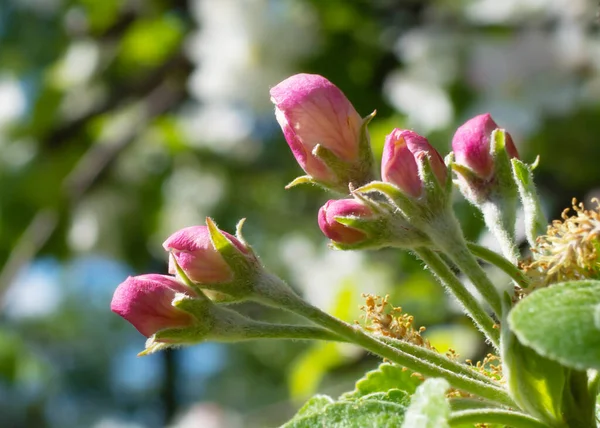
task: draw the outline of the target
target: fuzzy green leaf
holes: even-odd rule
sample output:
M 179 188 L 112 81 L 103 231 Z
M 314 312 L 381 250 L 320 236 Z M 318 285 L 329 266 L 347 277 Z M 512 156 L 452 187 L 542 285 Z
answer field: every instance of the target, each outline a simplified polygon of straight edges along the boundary
M 387 401 L 402 405 L 402 406 L 407 407 L 410 405 L 411 395 L 405 391 L 398 389 L 392 389 L 386 392 L 375 392 L 358 398 L 359 401 L 364 400 L 370 400 Z
M 565 366 L 581 370 L 591 368 L 600 370 L 600 328 L 598 308 L 600 304 L 600 281 L 587 280 L 561 283 L 536 291 L 516 305 L 508 317 L 510 327 L 522 343 L 532 348 L 541 355 L 559 362 Z
M 323 411 L 329 405 L 334 403 L 334 401 L 330 396 L 318 394 L 309 399 L 300 409 L 295 416 L 294 419 L 299 418 L 311 416 L 319 413 Z
M 405 420 L 401 428 L 445 428 L 449 427 L 448 420 L 450 413 L 450 405 L 446 397 L 446 392 L 450 386 L 446 380 L 437 378 L 432 378 L 426 380 L 417 390 L 413 396 L 409 407 L 406 412 Z
M 396 398 L 384 395 L 378 399 L 363 399 L 356 401 L 348 401 L 344 400 L 328 404 L 321 398 L 309 404 L 314 398 L 310 400 L 292 420 L 285 424 L 282 428 L 312 428 L 316 427 L 339 428 L 371 427 L 376 428 L 396 428 L 402 424 L 404 417 L 405 406 L 396 402 Z
M 416 391 L 418 385 L 422 383 L 418 377 L 413 376 L 413 372 L 398 365 L 387 363 L 383 363 L 377 369 L 367 372 L 364 377 L 356 383 L 355 390 L 347 393 L 342 396 L 343 399 L 354 399 L 374 393 L 378 392 L 382 392 L 386 393 L 393 389 L 398 389 L 404 391 L 410 395 Z

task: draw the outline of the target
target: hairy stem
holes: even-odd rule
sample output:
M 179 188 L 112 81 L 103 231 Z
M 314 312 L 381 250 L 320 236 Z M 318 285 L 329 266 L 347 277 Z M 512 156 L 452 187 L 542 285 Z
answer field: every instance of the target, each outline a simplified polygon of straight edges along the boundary
M 446 211 L 436 221 L 432 221 L 426 225 L 428 228 L 427 233 L 434 242 L 457 266 L 470 280 L 499 318 L 502 316 L 502 306 L 499 292 L 488 278 L 484 270 L 480 267 L 475 258 L 471 253 L 464 238 L 458 222 L 451 211 Z
M 328 330 L 319 327 L 281 324 L 273 324 L 255 321 L 247 324 L 243 326 L 244 335 L 244 339 L 284 339 L 307 340 L 321 340 L 347 342 L 347 340 Z
M 529 281 L 520 269 L 501 255 L 487 248 L 474 243 L 469 242 L 467 245 L 472 254 L 478 258 L 498 267 L 508 275 L 522 288 L 527 288 L 529 285 Z
M 379 337 L 380 340 L 392 347 L 399 350 L 412 355 L 422 360 L 429 362 L 449 371 L 483 382 L 487 383 L 494 386 L 499 386 L 496 382 L 490 378 L 464 364 L 459 363 L 451 360 L 445 356 L 434 351 L 402 340 L 385 337 Z
M 512 198 L 503 198 L 489 200 L 478 206 L 483 214 L 484 220 L 486 225 L 491 231 L 498 241 L 502 252 L 504 256 L 514 263 L 518 260 L 519 254 L 514 235 L 515 223 L 515 218 L 516 194 L 513 202 Z
M 414 252 L 424 261 L 446 289 L 458 300 L 479 329 L 497 350 L 500 344 L 500 336 L 499 331 L 495 326 L 495 322 L 441 258 L 434 251 L 424 248 L 418 248 Z
M 449 419 L 450 427 L 459 427 L 468 424 L 479 424 L 486 423 L 499 424 L 516 428 L 549 428 L 546 424 L 528 415 L 522 413 L 509 410 L 499 409 L 472 409 L 459 411 L 452 413 Z
M 373 353 L 428 377 L 440 377 L 446 379 L 453 387 L 498 403 L 514 407 L 515 405 L 505 389 L 460 374 L 419 358 L 406 352 L 396 349 L 368 334 L 358 327 L 346 323 L 318 309 L 302 299 L 286 287 L 277 287 L 277 293 L 271 286 L 269 294 L 259 294 L 255 298 L 265 304 L 286 309 L 302 316 L 321 326 L 326 328 L 352 343 L 356 344 Z

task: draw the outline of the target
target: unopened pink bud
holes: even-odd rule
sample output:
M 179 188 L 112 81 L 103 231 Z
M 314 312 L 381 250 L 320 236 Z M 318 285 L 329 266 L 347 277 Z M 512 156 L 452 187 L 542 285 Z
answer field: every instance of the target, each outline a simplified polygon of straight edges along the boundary
M 276 105 L 275 114 L 287 141 L 297 161 L 307 174 L 318 180 L 331 181 L 336 179 L 326 165 L 311 153 L 317 144 L 329 150 L 342 160 L 351 163 L 358 160 L 361 134 L 362 119 L 344 94 L 333 84 L 322 76 L 310 74 L 297 74 L 286 79 L 271 89 L 270 93 L 272 102 Z
M 193 290 L 177 281 L 174 277 L 156 274 L 147 274 L 128 278 L 117 287 L 111 303 L 111 310 L 130 322 L 139 332 L 148 337 L 163 329 L 185 327 L 193 325 L 194 317 L 188 313 L 180 310 L 172 305 L 173 300 L 178 292 L 193 297 L 197 296 Z
M 361 217 L 366 218 L 374 216 L 367 206 L 356 200 L 352 199 L 344 199 L 342 200 L 329 200 L 325 205 L 320 208 L 318 215 L 318 223 L 320 228 L 325 235 L 335 242 L 343 244 L 354 244 L 367 239 L 366 233 L 360 230 L 345 225 L 338 222 L 335 217 Z
M 382 159 L 382 175 L 383 181 L 394 184 L 404 192 L 414 197 L 418 197 L 422 194 L 423 184 L 419 175 L 417 160 L 422 156 L 429 156 L 431 166 L 436 177 L 441 184 L 445 183 L 447 176 L 447 168 L 441 156 L 430 144 L 427 139 L 412 131 L 408 130 L 394 129 L 386 138 Z
M 171 252 L 172 257 L 191 280 L 198 283 L 213 284 L 227 282 L 233 279 L 233 272 L 221 255 L 214 247 L 211 241 L 209 231 L 207 226 L 202 225 L 184 228 L 171 235 L 163 244 L 164 249 Z M 247 253 L 245 246 L 236 238 L 226 232 L 222 232 L 226 238 L 242 252 Z M 169 273 L 176 273 L 175 266 L 170 259 L 169 269 Z
M 455 156 L 455 163 L 466 166 L 475 172 L 479 176 L 483 178 L 489 178 L 494 170 L 494 163 L 490 149 L 491 139 L 492 132 L 499 127 L 488 112 L 474 117 L 466 122 L 457 129 L 452 141 L 452 146 Z M 505 133 L 505 147 L 509 158 L 518 158 L 518 152 L 509 133 Z

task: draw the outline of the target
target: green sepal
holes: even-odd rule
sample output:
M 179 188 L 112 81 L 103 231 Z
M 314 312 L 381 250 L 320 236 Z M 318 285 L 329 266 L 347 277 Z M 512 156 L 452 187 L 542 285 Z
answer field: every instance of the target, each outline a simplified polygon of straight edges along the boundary
M 528 165 L 516 158 L 511 159 L 513 177 L 517 185 L 524 211 L 525 217 L 525 229 L 527 240 L 531 247 L 535 246 L 537 237 L 546 233 L 548 222 L 543 212 L 540 200 L 534 182 L 532 172 L 539 163 L 539 155 L 532 165 Z
M 178 293 L 175 297 L 172 302 L 172 306 L 180 310 L 188 313 L 192 315 L 199 320 L 203 320 L 210 316 L 210 308 L 214 305 L 207 299 L 199 299 L 190 297 L 184 294 Z
M 227 238 L 218 228 L 214 222 L 210 217 L 207 217 L 206 222 L 209 232 L 211 241 L 216 251 L 219 252 L 222 257 L 232 270 L 235 276 L 242 275 L 246 275 L 255 269 L 254 264 L 250 259 L 249 255 L 244 253 L 232 243 Z M 252 251 L 248 248 L 250 255 L 254 255 Z
M 370 182 L 374 179 L 374 162 L 368 130 L 368 125 L 376 114 L 375 110 L 374 112 L 364 118 L 361 125 L 358 146 L 358 153 L 357 160 L 352 162 L 348 162 L 340 158 L 332 151 L 318 143 L 312 150 L 312 155 L 321 161 L 331 172 L 335 178 L 330 182 L 316 180 L 310 176 L 300 177 L 289 184 L 286 188 L 292 187 L 293 185 L 307 183 L 315 184 L 326 189 L 342 194 L 348 194 L 350 190 Z
M 213 320 L 204 318 L 200 323 L 189 327 L 175 328 L 168 328 L 160 330 L 147 339 L 145 349 L 138 354 L 138 356 L 144 356 L 172 347 L 199 343 L 209 338 L 209 334 L 212 328 Z
M 391 203 L 398 207 L 404 216 L 408 218 L 418 213 L 418 210 L 413 199 L 411 197 L 407 196 L 396 186 L 389 183 L 378 181 L 374 181 L 355 190 L 358 193 L 378 192 L 388 198 Z
M 491 196 L 493 200 L 497 200 L 496 204 L 500 214 L 500 220 L 502 228 L 507 232 L 513 246 L 515 239 L 515 229 L 518 195 L 517 190 L 517 186 L 513 177 L 511 162 L 506 149 L 506 132 L 502 129 L 497 129 L 492 132 L 491 139 L 491 154 L 494 162 L 495 176 L 495 180 L 494 191 Z
M 440 212 L 445 210 L 449 203 L 452 190 L 452 182 L 449 172 L 447 172 L 445 183 L 440 183 L 431 166 L 431 159 L 429 155 L 423 154 L 415 159 L 419 170 L 420 178 L 424 188 L 424 194 L 419 199 L 419 205 L 423 205 L 423 208 L 430 212 Z
M 468 181 L 470 182 L 478 180 L 481 180 L 477 174 L 471 169 L 467 166 L 459 164 L 454 163 L 453 159 L 450 165 L 452 170 L 456 172 L 462 176 Z
M 395 199 L 404 197 L 408 199 L 395 185 L 388 183 L 380 181 L 374 181 L 355 189 L 355 192 L 362 193 L 374 192 L 378 192 L 388 197 L 392 203 Z
M 242 230 L 246 220 L 246 218 L 241 218 L 238 222 L 236 226 L 236 237 L 247 249 L 251 250 L 251 248 L 247 241 L 245 239 L 243 235 L 243 230 Z
M 425 234 L 411 226 L 396 214 L 390 213 L 389 215 L 380 217 L 379 219 L 368 219 L 356 217 L 344 217 L 336 216 L 335 220 L 339 223 L 352 228 L 364 232 L 367 236 L 365 240 L 352 244 L 348 244 L 332 242 L 332 247 L 342 250 L 375 249 L 390 247 L 412 249 L 425 246 L 429 246 L 431 243 Z
M 482 179 L 478 174 L 466 165 L 458 164 L 454 162 L 454 154 L 452 153 L 446 157 L 450 169 L 456 173 L 461 179 L 458 179 L 455 183 L 460 189 L 463 194 L 468 201 L 477 206 L 481 204 L 488 199 L 491 191 L 491 187 L 486 179 Z
M 329 182 L 321 180 L 318 180 L 308 175 L 304 175 L 296 178 L 285 186 L 285 189 L 288 190 L 295 186 L 300 185 L 306 184 L 315 186 L 325 191 L 333 192 L 337 194 L 344 195 L 348 194 L 348 184 L 346 183 L 337 184 L 333 182 Z
M 363 119 L 360 133 L 359 150 L 359 162 L 357 174 L 348 182 L 352 184 L 352 187 L 358 187 L 375 179 L 373 172 L 374 166 L 374 160 L 370 140 L 370 136 L 368 132 L 368 126 L 375 116 L 377 111 L 375 110 Z
M 355 190 L 351 194 L 353 197 L 369 207 L 373 214 L 381 216 L 390 214 L 390 205 L 382 201 L 376 200 L 368 196 Z
M 171 256 L 171 260 L 175 268 L 177 277 L 186 285 L 195 291 L 198 299 L 203 300 L 208 300 L 208 298 L 203 292 L 199 286 L 190 279 L 185 272 L 180 266 L 175 257 Z
M 147 356 L 156 352 L 170 348 L 176 346 L 176 345 L 154 341 L 154 335 L 147 340 L 145 345 L 145 349 L 137 354 L 138 357 Z
M 494 162 L 494 167 L 496 178 L 503 191 L 506 190 L 510 192 L 512 197 L 517 198 L 517 193 L 516 186 L 513 179 L 511 163 L 508 153 L 506 150 L 506 132 L 502 129 L 497 129 L 492 132 L 490 143 L 491 143 L 490 150 L 492 158 Z
M 246 300 L 247 296 L 246 295 L 233 295 L 227 294 L 228 290 L 236 294 L 236 290 L 237 290 L 235 281 L 231 283 L 207 284 L 199 284 L 192 281 L 178 264 L 176 258 L 171 258 L 175 267 L 177 275 L 182 282 L 194 290 L 196 294 L 196 299 L 205 300 L 209 300 L 216 303 L 227 304 L 234 303 Z
M 317 183 L 311 176 L 305 175 L 296 178 L 285 186 L 285 189 L 289 189 L 298 185 L 303 184 L 309 184 L 316 185 Z
M 346 176 L 348 170 L 352 167 L 349 163 L 342 160 L 337 155 L 327 148 L 321 145 L 322 144 L 318 144 L 313 148 L 312 153 L 313 155 L 320 160 L 331 170 L 332 170 L 335 176 L 340 178 Z M 347 190 L 347 183 L 345 187 Z
M 367 234 L 367 240 L 371 241 L 374 239 L 379 238 L 381 234 L 386 235 L 385 231 L 387 228 L 385 219 L 374 219 L 350 216 L 334 216 L 335 221 L 348 227 L 359 230 Z

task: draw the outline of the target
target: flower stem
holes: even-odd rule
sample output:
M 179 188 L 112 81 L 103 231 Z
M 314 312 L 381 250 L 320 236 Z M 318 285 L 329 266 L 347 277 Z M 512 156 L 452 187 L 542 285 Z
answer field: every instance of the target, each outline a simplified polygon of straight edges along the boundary
M 499 409 L 472 409 L 468 410 L 464 410 L 452 413 L 449 419 L 450 427 L 459 427 L 468 424 L 478 424 L 487 423 L 498 424 L 508 426 L 515 428 L 549 428 L 546 424 L 528 415 L 522 413 L 509 410 Z
M 501 255 L 487 248 L 474 243 L 469 242 L 467 245 L 472 254 L 478 258 L 494 265 L 499 268 L 512 278 L 521 288 L 527 288 L 529 285 L 529 281 L 520 269 Z
M 427 361 L 449 371 L 468 377 L 472 379 L 487 383 L 494 386 L 498 386 L 496 382 L 483 374 L 474 370 L 468 366 L 449 359 L 445 356 L 434 351 L 405 341 L 388 337 L 378 337 L 378 339 L 392 347 L 399 350 L 412 355 L 422 360 Z
M 278 286 L 278 293 L 274 293 L 275 289 L 269 286 L 270 293 L 255 296 L 257 300 L 265 304 L 282 308 L 300 315 L 323 327 L 328 329 L 350 342 L 360 346 L 369 351 L 393 362 L 408 368 L 428 377 L 441 377 L 447 380 L 453 387 L 490 400 L 510 406 L 515 406 L 514 402 L 502 387 L 493 385 L 459 374 L 428 361 L 424 361 L 417 357 L 401 350 L 393 348 L 361 330 L 358 326 L 352 326 L 330 315 L 311 305 L 298 296 L 282 283 L 285 288 Z
M 478 206 L 483 214 L 485 223 L 499 242 L 502 253 L 512 262 L 517 262 L 519 254 L 514 235 L 516 204 L 516 193 L 514 198 L 506 198 L 502 197 L 495 200 L 493 199 L 485 202 Z
M 464 238 L 458 222 L 451 211 L 446 211 L 434 221 L 427 223 L 427 233 L 434 242 L 457 266 L 470 280 L 499 318 L 502 316 L 502 305 L 499 293 L 487 276 L 484 270 L 480 267 L 475 258 L 471 253 Z
M 493 345 L 497 349 L 499 349 L 500 339 L 499 331 L 495 326 L 495 322 L 474 297 L 466 288 L 441 258 L 434 251 L 424 248 L 419 248 L 414 251 L 429 267 L 439 280 L 452 295 L 460 302 L 467 313 L 472 319 L 479 329 Z
M 328 330 L 319 327 L 295 325 L 275 324 L 257 321 L 253 321 L 243 325 L 244 339 L 285 339 L 308 340 L 321 340 L 347 342 L 347 340 Z

